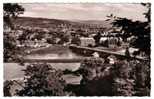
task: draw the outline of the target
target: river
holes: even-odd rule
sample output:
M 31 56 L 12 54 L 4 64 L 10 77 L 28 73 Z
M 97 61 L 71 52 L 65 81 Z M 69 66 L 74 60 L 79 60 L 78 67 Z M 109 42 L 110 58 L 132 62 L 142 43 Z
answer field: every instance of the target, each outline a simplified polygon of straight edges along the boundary
M 69 59 L 78 58 L 82 56 L 79 56 L 72 52 L 68 47 L 60 46 L 51 46 L 47 48 L 46 48 L 33 51 L 29 54 L 24 57 L 24 58 L 31 59 Z M 25 66 L 21 66 L 20 64 L 16 63 L 4 63 L 4 80 L 16 79 L 23 78 L 24 76 L 24 72 L 21 70 L 25 69 Z M 66 69 L 74 71 L 78 69 L 80 67 L 80 63 L 59 63 L 55 62 L 57 63 L 49 63 L 53 68 L 58 69 L 64 70 Z M 68 82 L 69 83 L 73 81 L 74 81 L 75 83 L 78 78 L 78 80 L 82 78 L 80 77 L 81 78 L 76 77 L 77 79 L 74 78 L 74 76 L 70 75 L 65 75 L 64 78 L 66 78 Z M 28 64 L 30 63 L 25 63 Z

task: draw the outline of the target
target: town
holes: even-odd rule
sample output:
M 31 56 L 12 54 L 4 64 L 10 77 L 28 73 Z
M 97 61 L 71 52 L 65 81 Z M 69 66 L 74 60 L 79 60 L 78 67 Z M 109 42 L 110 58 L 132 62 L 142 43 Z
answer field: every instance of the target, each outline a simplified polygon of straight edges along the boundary
M 12 16 L 8 9 L 16 7 L 21 13 L 27 12 L 21 5 L 12 3 L 5 3 L 4 6 L 4 28 L 3 32 L 4 44 L 4 96 L 149 96 L 151 87 L 150 80 L 150 35 L 150 31 L 149 20 L 145 22 L 136 21 L 132 21 L 128 19 L 122 18 L 117 17 L 112 14 L 108 14 L 107 19 L 103 20 L 70 20 L 42 18 L 27 17 L 19 16 L 20 13 L 13 17 L 14 13 Z M 150 4 L 137 4 L 150 9 Z

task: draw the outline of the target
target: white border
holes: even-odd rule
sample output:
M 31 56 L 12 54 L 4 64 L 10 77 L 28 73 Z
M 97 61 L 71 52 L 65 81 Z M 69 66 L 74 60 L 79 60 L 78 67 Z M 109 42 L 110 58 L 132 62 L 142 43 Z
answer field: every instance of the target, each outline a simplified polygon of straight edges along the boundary
M 3 94 L 3 5 L 4 4 L 0 3 L 0 96 L 4 95 Z
M 8 3 L 13 2 L 11 3 L 15 2 L 18 3 L 16 2 L 21 3 L 28 3 L 32 2 L 30 3 L 39 2 L 40 3 L 45 2 L 43 3 L 48 2 L 46 3 L 51 2 L 57 3 L 55 2 L 60 3 L 78 3 L 76 2 L 81 3 L 79 2 L 85 3 L 83 2 L 87 3 L 86 2 L 96 3 L 100 3 L 98 2 L 103 3 L 107 3 L 105 2 L 112 3 L 120 3 L 118 2 L 123 3 L 135 3 L 146 2 L 150 2 L 150 0 L 3 0 L 4 3 L 6 3 L 10 2 Z
M 3 3 L 37 3 L 35 2 L 40 3 L 137 3 L 146 2 L 150 2 L 152 3 L 152 7 L 151 9 L 154 9 L 153 5 L 152 0 L 151 1 L 149 0 L 3 0 L 3 1 L 1 0 L 0 3 L 0 99 L 4 98 L 3 95 Z M 151 36 L 151 97 L 101 97 L 99 98 L 107 99 L 122 98 L 120 99 L 129 98 L 139 99 L 140 98 L 145 99 L 149 98 L 147 99 L 154 97 L 154 91 L 153 87 L 154 81 L 152 78 L 154 75 L 154 70 L 153 72 L 154 66 L 153 68 L 154 63 L 154 59 L 153 61 L 154 55 L 154 50 L 153 52 L 154 46 L 153 47 L 154 40 L 154 36 L 153 32 L 154 32 L 152 25 L 153 27 L 154 25 L 153 21 L 152 19 L 151 28 L 152 26 Z M 44 99 L 44 98 L 48 99 L 55 98 L 53 99 L 58 99 L 62 98 L 65 99 L 69 97 L 40 97 L 38 98 Z M 83 99 L 87 98 L 98 99 L 98 97 L 70 97 L 75 99 L 78 98 Z M 20 98 L 18 97 L 5 97 L 6 99 L 9 98 L 13 99 Z M 151 18 L 153 18 L 154 17 L 153 10 L 152 10 L 152 14 Z M 29 99 L 29 97 L 20 97 L 21 98 Z M 39 97 L 35 98 L 37 97 L 32 97 L 30 98 L 36 99 Z

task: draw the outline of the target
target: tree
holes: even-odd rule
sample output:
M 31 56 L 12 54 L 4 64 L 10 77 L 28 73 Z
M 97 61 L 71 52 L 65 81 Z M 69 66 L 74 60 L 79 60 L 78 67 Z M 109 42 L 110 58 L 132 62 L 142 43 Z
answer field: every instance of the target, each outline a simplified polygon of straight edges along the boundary
M 148 11 L 144 13 L 145 17 L 146 17 L 148 22 L 151 22 L 151 4 L 149 3 L 141 3 L 142 5 L 148 8 Z
M 134 89 L 134 79 L 131 78 L 131 72 L 133 68 L 129 63 L 130 62 L 125 61 L 122 61 L 115 63 L 112 70 L 113 76 L 113 81 L 114 79 L 112 87 L 113 88 L 112 91 L 115 96 L 133 96 L 135 92 Z
M 104 63 L 103 59 L 95 58 L 93 59 L 89 59 L 84 61 L 81 65 L 81 69 L 80 71 L 83 77 L 82 81 L 81 82 L 82 87 L 81 88 L 82 95 L 106 96 L 133 96 L 135 92 L 134 89 L 134 79 L 130 77 L 132 76 L 131 73 L 133 68 L 130 63 L 126 61 L 122 61 L 116 62 L 116 63 L 112 65 L 108 63 Z M 82 73 L 81 71 L 82 69 Z
M 73 38 L 72 36 L 71 43 L 71 44 L 75 44 L 79 46 L 80 46 L 81 42 L 80 38 L 78 37 L 80 36 L 74 36 Z
M 4 90 L 4 96 L 11 96 L 11 94 L 10 89 L 11 91 L 11 86 L 13 85 L 13 81 L 6 80 L 4 83 L 3 92 Z
M 25 71 L 25 75 L 27 76 L 26 81 L 24 84 L 25 85 L 23 89 L 17 91 L 17 95 L 22 96 L 62 96 L 67 95 L 65 91 L 64 90 L 64 89 L 66 85 L 66 84 L 63 78 L 62 77 L 63 73 L 62 71 L 53 69 L 51 65 L 42 63 L 43 64 L 39 63 L 35 63 L 37 64 L 32 64 L 28 65 L 24 71 Z
M 4 60 L 5 62 L 12 61 L 16 60 L 18 56 L 17 57 L 17 53 L 19 53 L 19 49 L 21 49 L 16 46 L 16 41 L 17 39 L 12 35 L 14 35 L 13 33 L 17 31 L 13 31 L 14 27 L 13 22 L 14 22 L 13 20 L 17 18 L 20 13 L 21 15 L 24 11 L 24 8 L 21 6 L 15 3 L 5 3 L 3 9 L 4 26 L 5 27 L 11 28 L 11 31 L 9 32 L 4 32 Z
M 117 60 L 113 65 L 108 63 L 105 63 L 103 59 L 99 58 L 89 58 L 87 59 L 86 59 L 82 62 L 79 70 L 78 71 L 82 76 L 83 77 L 80 83 L 80 87 L 78 91 L 77 95 L 82 96 L 149 96 L 150 94 L 150 69 L 149 64 L 150 63 L 141 61 L 133 60 Z
M 3 14 L 4 22 L 11 27 L 13 27 L 12 24 L 12 20 L 18 17 L 18 15 L 23 14 L 24 10 L 24 8 L 20 5 L 16 3 L 5 3 L 3 7 Z
M 52 44 L 56 44 L 56 37 L 52 36 L 53 37 L 49 37 L 46 39 L 47 43 Z
M 111 64 L 106 64 L 104 63 L 104 59 L 100 58 L 88 58 L 86 59 L 82 62 L 79 70 L 77 71 L 82 75 L 82 79 L 80 83 L 80 89 L 77 94 L 77 95 L 82 96 L 112 96 L 112 78 L 110 70 L 112 66 Z
M 147 61 L 148 62 L 144 61 L 141 62 L 133 61 L 131 63 L 132 68 L 133 66 L 135 71 L 134 73 L 135 77 L 134 76 L 135 81 L 135 85 L 134 88 L 136 92 L 135 95 L 138 96 L 150 96 L 151 83 L 150 80 L 151 82 L 150 73 L 150 63 L 151 62 Z
M 108 39 L 104 41 L 103 44 L 104 47 L 109 47 L 109 40 Z
M 128 59 L 130 56 L 129 48 L 127 46 L 125 53 L 125 55 Z
M 113 27 L 121 28 L 121 31 L 125 31 L 123 32 L 125 33 L 121 34 L 123 39 L 127 40 L 126 39 L 129 37 L 134 36 L 137 38 L 133 41 L 135 42 L 130 43 L 131 46 L 137 48 L 139 48 L 139 51 L 143 51 L 144 52 L 148 55 L 150 54 L 150 21 L 151 5 L 150 3 L 143 3 L 142 6 L 143 4 L 146 8 L 147 6 L 148 12 L 143 14 L 145 15 L 145 18 L 147 18 L 147 21 L 143 22 L 139 21 L 134 21 L 130 19 L 124 18 L 115 17 L 113 18 L 114 20 L 112 24 L 113 24 Z M 112 17 L 111 15 L 110 19 Z
M 67 34 L 63 33 L 64 34 L 61 34 L 59 43 L 62 44 L 67 43 L 65 42 L 69 42 L 70 36 L 71 35 Z
M 98 33 L 93 37 L 95 41 L 95 45 L 98 46 L 100 43 L 101 33 L 100 32 Z
M 151 86 L 150 81 L 150 66 L 149 62 L 134 60 L 129 60 L 131 61 L 125 60 L 124 61 L 120 61 L 115 64 L 114 65 L 112 71 L 114 83 L 113 81 L 113 91 L 114 95 L 119 96 L 150 96 L 150 87 L 151 89 L 150 84 Z

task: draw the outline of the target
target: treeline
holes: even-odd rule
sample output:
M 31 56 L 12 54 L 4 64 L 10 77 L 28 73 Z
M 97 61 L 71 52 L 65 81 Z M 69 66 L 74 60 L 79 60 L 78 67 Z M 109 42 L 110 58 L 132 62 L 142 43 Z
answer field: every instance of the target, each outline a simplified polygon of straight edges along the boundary
M 110 64 L 103 59 L 101 58 L 88 58 L 82 61 L 80 68 L 76 71 L 71 71 L 67 70 L 63 71 L 59 70 L 55 70 L 53 67 L 48 64 L 44 63 L 40 63 L 32 64 L 28 65 L 26 69 L 23 71 L 25 71 L 25 75 L 26 77 L 22 89 L 17 91 L 15 95 L 20 96 L 73 96 L 150 96 L 151 85 L 150 82 L 150 66 L 149 62 L 140 61 L 134 60 L 120 60 L 113 64 Z M 67 84 L 65 80 L 61 77 L 65 74 L 82 75 L 82 78 L 79 85 L 77 85 Z M 11 96 L 10 89 L 12 85 L 13 81 L 6 81 L 4 84 L 4 95 L 7 96 Z

